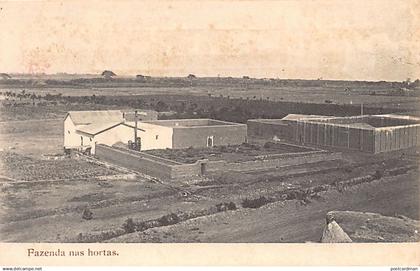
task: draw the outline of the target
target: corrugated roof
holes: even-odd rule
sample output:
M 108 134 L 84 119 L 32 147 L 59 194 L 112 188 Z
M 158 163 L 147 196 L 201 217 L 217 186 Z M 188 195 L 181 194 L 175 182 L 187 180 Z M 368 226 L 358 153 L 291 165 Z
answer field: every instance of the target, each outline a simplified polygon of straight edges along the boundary
M 110 122 L 106 123 L 95 123 L 87 125 L 82 125 L 77 127 L 77 131 L 85 133 L 91 135 L 95 135 L 100 133 L 104 131 L 114 127 L 122 123 L 123 122 Z
M 103 110 L 99 111 L 69 111 L 68 114 L 71 118 L 74 124 L 77 125 L 97 123 L 109 123 L 122 122 L 123 120 L 122 112 L 119 110 Z

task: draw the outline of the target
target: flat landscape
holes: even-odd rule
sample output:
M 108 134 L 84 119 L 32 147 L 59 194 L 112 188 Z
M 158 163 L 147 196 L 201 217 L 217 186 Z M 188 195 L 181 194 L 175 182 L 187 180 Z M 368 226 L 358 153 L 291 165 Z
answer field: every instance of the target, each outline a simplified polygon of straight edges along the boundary
M 170 181 L 155 180 L 133 171 L 98 161 L 94 158 L 76 154 L 69 156 L 63 155 L 63 119 L 68 110 L 139 108 L 144 107 L 161 111 L 161 118 L 180 117 L 211 117 L 226 116 L 225 120 L 242 120 L 249 117 L 281 117 L 289 113 L 319 114 L 327 110 L 334 112 L 338 107 L 341 115 L 350 115 L 360 111 L 360 103 L 364 103 L 366 112 L 380 113 L 415 111 L 419 97 L 378 95 L 387 87 L 351 87 L 351 93 L 343 86 L 321 87 L 282 86 L 270 85 L 260 87 L 243 81 L 225 85 L 218 83 L 188 86 L 139 86 L 98 85 L 43 87 L 23 87 L 3 85 L 0 92 L 32 93 L 41 98 L 3 96 L 0 108 L 0 240 L 6 242 L 319 242 L 327 212 L 337 210 L 375 212 L 390 216 L 402 215 L 419 220 L 419 149 L 375 155 L 332 149 L 326 150 L 332 153 L 341 153 L 342 158 L 268 170 L 213 172 L 206 176 Z M 209 156 L 216 160 L 221 158 L 244 162 L 257 156 L 281 153 L 298 153 L 307 149 L 286 145 L 275 149 L 256 139 L 249 145 L 221 149 L 189 151 L 151 151 L 152 154 L 184 162 Z M 87 209 L 92 219 L 83 219 Z M 300 107 L 303 101 L 307 107 Z

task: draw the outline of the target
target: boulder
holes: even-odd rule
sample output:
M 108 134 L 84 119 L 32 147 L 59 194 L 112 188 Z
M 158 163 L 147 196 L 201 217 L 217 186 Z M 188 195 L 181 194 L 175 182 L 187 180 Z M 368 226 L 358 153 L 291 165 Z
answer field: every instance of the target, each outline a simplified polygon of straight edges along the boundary
M 322 234 L 321 241 L 323 243 L 348 243 L 352 242 L 352 240 L 348 235 L 340 226 L 334 219 L 333 217 L 328 214 L 327 215 L 327 223 Z
M 347 211 L 332 211 L 327 214 L 327 224 L 324 230 L 321 242 L 340 242 L 347 239 L 345 235 L 354 242 L 416 242 L 420 241 L 420 222 L 402 215 L 395 217 L 385 216 L 376 213 Z

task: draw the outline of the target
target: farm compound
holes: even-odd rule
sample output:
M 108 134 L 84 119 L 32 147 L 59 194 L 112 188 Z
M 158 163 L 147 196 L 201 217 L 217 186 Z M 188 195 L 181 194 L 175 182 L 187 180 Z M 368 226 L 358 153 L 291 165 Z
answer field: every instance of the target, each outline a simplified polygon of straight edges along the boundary
M 282 119 L 258 119 L 248 120 L 248 134 L 252 136 L 290 141 L 296 142 L 300 144 L 307 144 L 319 146 L 330 146 L 358 150 L 371 153 L 379 153 L 404 149 L 420 146 L 420 118 L 409 116 L 395 115 L 391 114 L 387 115 L 366 115 L 347 117 L 341 117 L 291 114 Z
M 67 114 L 64 121 L 64 149 L 76 149 L 83 150 L 90 149 L 90 154 L 95 154 L 95 148 L 97 144 L 101 144 L 111 146 L 118 143 L 126 145 L 134 141 L 138 142 L 140 146 L 139 150 L 166 149 L 178 149 L 192 147 L 206 147 L 241 144 L 246 141 L 247 133 L 247 126 L 243 124 L 207 119 L 156 120 L 157 116 L 153 111 L 145 111 L 139 110 L 137 116 L 137 122 L 131 112 L 125 112 L 118 110 L 110 111 L 72 111 Z

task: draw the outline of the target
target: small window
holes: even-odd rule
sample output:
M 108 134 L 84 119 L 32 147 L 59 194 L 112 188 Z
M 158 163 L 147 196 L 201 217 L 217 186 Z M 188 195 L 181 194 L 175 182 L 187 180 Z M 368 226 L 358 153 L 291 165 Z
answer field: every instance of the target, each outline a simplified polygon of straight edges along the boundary
M 159 136 L 157 135 L 155 136 L 156 140 L 158 140 Z
M 90 138 L 90 142 L 92 142 L 92 138 Z
M 68 134 L 70 134 L 70 130 L 68 130 Z

